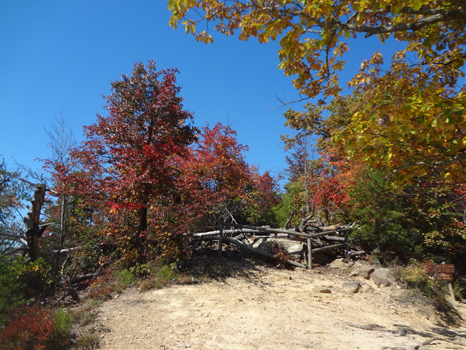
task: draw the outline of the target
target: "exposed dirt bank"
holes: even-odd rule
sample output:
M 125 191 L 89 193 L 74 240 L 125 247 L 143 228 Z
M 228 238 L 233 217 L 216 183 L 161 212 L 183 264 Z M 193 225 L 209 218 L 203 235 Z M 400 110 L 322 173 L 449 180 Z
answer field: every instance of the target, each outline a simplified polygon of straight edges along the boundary
M 379 289 L 374 283 L 359 276 L 349 277 L 348 271 L 323 268 L 308 270 L 278 270 L 260 262 L 223 260 L 219 266 L 215 278 L 210 283 L 174 285 L 166 289 L 154 290 L 140 293 L 134 288 L 103 304 L 99 310 L 98 322 L 101 330 L 101 345 L 103 349 L 177 349 L 181 348 L 202 349 L 313 349 L 317 350 L 340 349 L 372 350 L 377 349 L 466 349 L 459 343 L 466 340 L 466 327 L 450 328 L 441 325 L 433 313 L 421 312 L 417 306 L 399 301 L 400 288 L 393 286 Z M 348 293 L 341 284 L 348 281 L 359 281 L 362 287 L 358 293 Z M 331 293 L 316 292 L 316 288 L 329 289 Z M 377 325 L 364 329 L 357 326 Z M 431 340 L 440 336 L 442 340 Z M 432 341 L 422 347 L 427 340 Z

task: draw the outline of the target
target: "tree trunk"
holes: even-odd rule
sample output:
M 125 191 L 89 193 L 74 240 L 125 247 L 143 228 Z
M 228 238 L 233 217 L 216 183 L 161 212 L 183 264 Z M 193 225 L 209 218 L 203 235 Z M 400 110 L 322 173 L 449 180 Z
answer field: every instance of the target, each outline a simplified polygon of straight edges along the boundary
M 148 212 L 147 205 L 143 205 L 145 206 L 139 210 L 139 224 L 137 236 L 136 240 L 137 244 L 137 248 L 140 254 L 142 254 L 144 245 L 143 244 L 145 240 L 145 236 L 147 235 L 148 224 L 147 215 L 148 217 Z
M 27 214 L 24 220 L 28 250 L 28 254 L 31 260 L 33 261 L 39 258 L 39 248 L 38 241 L 45 228 L 43 229 L 39 228 L 39 221 L 40 213 L 42 206 L 44 202 L 44 198 L 46 190 L 46 184 L 39 184 L 35 186 L 33 201 L 31 200 L 32 205 Z
M 52 271 L 52 274 L 55 278 L 58 271 L 58 265 L 60 257 L 61 252 L 63 247 L 65 236 L 66 214 L 66 210 L 67 200 L 66 195 L 63 195 L 62 198 L 60 225 L 60 240 L 58 248 L 55 253 Z

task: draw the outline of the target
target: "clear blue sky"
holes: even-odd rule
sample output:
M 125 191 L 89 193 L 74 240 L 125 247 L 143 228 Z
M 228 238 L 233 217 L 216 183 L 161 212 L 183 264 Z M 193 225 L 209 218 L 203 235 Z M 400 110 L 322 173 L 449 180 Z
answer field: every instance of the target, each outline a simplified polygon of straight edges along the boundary
M 94 123 L 96 113 L 105 115 L 103 94 L 110 94 L 110 83 L 124 74 L 130 74 L 136 61 L 155 60 L 159 68 L 178 68 L 180 72 L 178 78 L 185 109 L 195 112 L 195 125 L 202 126 L 208 121 L 212 127 L 216 122 L 230 123 L 237 132 L 240 143 L 248 145 L 247 161 L 260 167 L 261 171 L 269 170 L 275 175 L 283 171 L 286 165 L 279 135 L 290 131 L 283 126 L 285 108 L 275 109 L 281 105 L 276 98 L 295 100 L 298 96 L 291 83 L 278 68 L 278 42 L 260 46 L 257 40 L 240 41 L 235 37 L 214 36 L 214 45 L 199 44 L 181 28 L 174 30 L 168 26 L 170 14 L 165 0 L 91 0 L 69 1 L 1 0 L 0 6 L 0 153 L 9 165 L 13 167 L 13 158 L 19 163 L 39 170 L 41 164 L 34 159 L 49 157 L 48 138 L 44 130 L 54 121 L 54 116 L 66 115 L 77 141 L 82 141 L 82 126 Z M 344 75 L 347 79 L 358 70 L 361 60 L 380 48 L 375 39 L 351 48 L 347 69 Z M 292 107 L 299 110 L 302 104 L 296 104 Z M 394 50 L 392 44 L 386 50 Z

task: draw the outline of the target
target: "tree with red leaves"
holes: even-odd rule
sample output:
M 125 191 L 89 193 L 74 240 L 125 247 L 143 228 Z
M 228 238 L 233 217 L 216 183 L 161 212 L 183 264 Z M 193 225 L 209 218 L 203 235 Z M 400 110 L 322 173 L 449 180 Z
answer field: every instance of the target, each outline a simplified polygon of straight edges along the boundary
M 180 169 L 184 173 L 179 185 L 183 194 L 183 203 L 187 204 L 186 217 L 191 217 L 191 229 L 203 230 L 211 226 L 216 226 L 219 220 L 235 220 L 234 216 L 237 214 L 248 192 L 253 186 L 249 167 L 244 159 L 243 152 L 247 151 L 247 147 L 238 143 L 235 131 L 228 127 L 218 123 L 212 128 L 205 126 L 200 134 L 199 142 L 192 147 L 189 156 L 182 159 Z
M 257 168 L 251 165 L 250 169 L 253 188 L 248 194 L 247 204 L 247 220 L 255 224 L 266 224 L 268 225 L 275 224 L 275 219 L 273 216 L 272 208 L 279 203 L 279 198 L 278 193 L 280 188 L 277 179 L 272 176 L 268 170 L 261 175 Z
M 178 96 L 180 89 L 176 84 L 177 69 L 163 70 L 157 71 L 155 63 L 151 61 L 145 66 L 141 63 L 136 63 L 131 76 L 123 75 L 120 80 L 113 82 L 111 95 L 106 97 L 108 116 L 97 115 L 97 123 L 84 128 L 86 139 L 81 146 L 70 151 L 70 164 L 64 166 L 58 163 L 50 164 L 55 171 L 53 175 L 57 184 L 63 184 L 61 190 L 82 198 L 83 204 L 91 208 L 97 208 L 106 217 L 109 225 L 120 226 L 106 232 L 109 237 L 116 232 L 139 251 L 144 242 L 144 237 L 148 230 L 148 223 L 152 204 L 158 201 L 173 201 L 176 196 L 175 182 L 180 172 L 173 165 L 173 158 L 187 156 L 188 147 L 196 138 L 196 129 L 188 123 L 192 118 L 192 113 L 183 110 L 182 97 Z
M 325 216 L 327 224 L 331 224 L 335 218 L 336 214 L 341 213 L 345 208 L 346 203 L 349 201 L 348 188 L 348 181 L 347 177 L 349 176 L 348 162 L 344 159 L 334 156 L 330 153 L 324 152 L 320 152 L 321 157 L 317 164 L 317 173 L 311 177 L 308 185 L 310 194 L 311 207 L 315 208 L 318 213 L 322 212 Z

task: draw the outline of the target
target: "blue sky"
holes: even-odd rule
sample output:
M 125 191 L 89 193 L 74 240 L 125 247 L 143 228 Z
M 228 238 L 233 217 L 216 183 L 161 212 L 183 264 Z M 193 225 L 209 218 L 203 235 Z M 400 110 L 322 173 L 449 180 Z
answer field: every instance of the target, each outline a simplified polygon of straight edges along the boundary
M 281 108 L 276 96 L 284 100 L 299 98 L 290 81 L 278 68 L 278 42 L 260 45 L 257 40 L 239 41 L 236 37 L 214 36 L 214 45 L 199 44 L 181 28 L 174 30 L 168 26 L 170 14 L 165 0 L 141 0 L 125 1 L 111 0 L 49 1 L 1 0 L 0 5 L 0 122 L 1 128 L 0 153 L 11 168 L 14 164 L 13 158 L 19 163 L 40 170 L 41 164 L 34 159 L 49 157 L 48 137 L 44 130 L 61 114 L 65 115 L 77 141 L 82 141 L 82 126 L 94 123 L 96 113 L 105 115 L 103 95 L 110 94 L 110 83 L 124 74 L 130 74 L 136 61 L 155 60 L 159 68 L 179 68 L 178 84 L 182 86 L 181 94 L 184 98 L 184 108 L 195 113 L 195 124 L 202 127 L 207 121 L 212 127 L 216 122 L 230 123 L 237 132 L 239 142 L 250 147 L 246 157 L 248 162 L 277 175 L 286 167 L 285 156 L 280 143 L 280 134 L 290 132 L 283 125 L 285 108 Z M 361 60 L 381 48 L 375 38 L 351 47 L 343 82 L 358 70 Z M 395 44 L 391 44 L 383 50 L 394 50 Z M 303 103 L 292 105 L 293 109 L 300 109 Z

